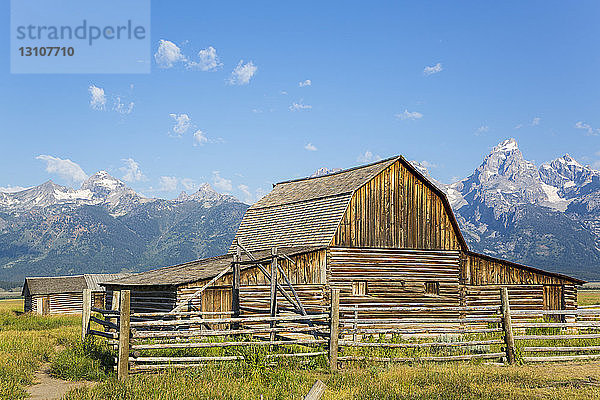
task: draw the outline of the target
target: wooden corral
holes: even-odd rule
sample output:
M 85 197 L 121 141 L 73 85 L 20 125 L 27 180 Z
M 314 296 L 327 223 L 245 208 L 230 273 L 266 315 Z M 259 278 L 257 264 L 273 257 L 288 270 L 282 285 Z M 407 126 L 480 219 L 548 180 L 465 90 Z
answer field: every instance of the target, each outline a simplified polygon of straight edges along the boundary
M 127 274 L 87 274 L 83 275 L 50 277 L 29 277 L 25 279 L 22 294 L 24 298 L 24 311 L 37 313 L 42 315 L 47 314 L 68 314 L 81 313 L 83 298 L 82 293 L 84 289 L 90 289 L 92 293 L 92 303 L 94 307 L 102 308 L 105 304 L 105 294 L 104 287 L 98 285 L 102 282 L 117 279 L 127 276 Z
M 190 309 L 211 312 L 231 312 L 238 292 L 236 286 L 239 278 L 239 307 L 243 313 L 259 313 L 269 311 L 295 311 L 291 295 L 293 291 L 307 309 L 329 307 L 331 289 L 340 289 L 340 307 L 348 314 L 347 307 L 381 307 L 381 312 L 372 312 L 373 318 L 386 318 L 394 312 L 385 311 L 386 306 L 403 307 L 427 307 L 429 313 L 422 318 L 457 318 L 456 309 L 471 306 L 500 306 L 500 287 L 507 287 L 515 308 L 560 309 L 576 309 L 576 287 L 584 281 L 471 252 L 465 242 L 446 196 L 402 157 L 398 156 L 371 164 L 323 176 L 277 183 L 269 194 L 249 208 L 226 255 L 146 272 L 106 284 L 109 290 L 131 289 L 133 309 L 158 311 Z M 277 285 L 273 286 L 269 278 L 273 248 L 278 250 L 276 258 L 282 272 L 277 275 Z M 236 278 L 234 264 L 242 268 Z

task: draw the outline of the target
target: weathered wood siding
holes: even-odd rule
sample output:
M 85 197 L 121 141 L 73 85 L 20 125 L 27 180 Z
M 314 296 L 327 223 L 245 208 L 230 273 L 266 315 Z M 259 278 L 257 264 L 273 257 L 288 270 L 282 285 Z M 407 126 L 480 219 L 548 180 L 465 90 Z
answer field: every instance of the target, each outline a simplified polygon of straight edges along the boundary
M 459 233 L 452 223 L 449 206 L 445 204 L 441 197 L 398 161 L 396 161 L 356 191 L 352 197 L 332 242 L 332 246 L 351 247 L 401 248 L 430 249 L 451 249 L 455 250 L 460 248 Z
M 323 303 L 325 297 L 326 267 L 327 254 L 326 250 L 320 250 L 291 257 L 295 264 L 285 259 L 280 259 L 279 263 L 298 294 L 303 304 L 316 306 Z M 189 309 L 195 309 L 205 311 L 231 311 L 232 274 L 230 273 L 220 279 L 212 286 L 204 291 L 201 297 L 191 298 L 195 292 L 206 284 L 208 280 L 196 282 L 178 287 L 177 292 L 177 304 L 186 303 Z M 268 280 L 258 267 L 243 268 L 240 275 L 240 306 L 245 307 L 261 308 L 265 310 L 269 310 L 269 301 L 270 285 Z M 280 294 L 278 294 L 278 302 L 280 306 L 287 307 L 291 306 L 287 300 Z M 278 273 L 278 283 L 286 287 L 285 279 Z M 270 274 L 270 264 L 266 263 L 265 268 Z M 288 289 L 288 294 L 292 295 Z
M 573 283 L 560 277 L 531 270 L 517 266 L 511 263 L 492 259 L 473 254 L 462 254 L 461 281 L 464 285 L 465 305 L 500 305 L 500 289 L 503 285 L 508 287 L 511 307 L 517 309 L 575 309 L 577 305 L 577 288 Z
M 82 311 L 83 296 L 81 292 L 77 292 L 73 293 L 64 293 L 41 295 L 25 296 L 24 312 L 30 311 L 34 313 L 45 314 L 74 314 L 81 313 Z M 38 309 L 39 304 L 43 304 L 43 309 Z
M 554 275 L 540 273 L 515 266 L 510 263 L 499 260 L 493 260 L 483 257 L 471 254 L 466 254 L 463 258 L 463 266 L 464 270 L 463 277 L 465 283 L 469 283 L 473 285 L 515 284 L 541 284 L 552 285 L 571 284 L 573 283 Z
M 130 296 L 131 312 L 135 313 L 148 312 L 167 312 L 173 309 L 176 303 L 176 288 L 169 286 L 131 286 L 127 287 L 115 286 L 107 286 L 106 291 L 106 301 L 105 299 L 106 308 L 112 308 L 112 294 L 114 290 L 118 290 L 125 289 L 130 290 Z
M 440 314 L 448 307 L 456 307 L 460 306 L 459 285 L 459 261 L 460 253 L 456 251 L 444 251 L 396 249 L 346 248 L 332 247 L 329 254 L 328 275 L 330 287 L 340 289 L 340 305 L 359 304 L 365 306 L 371 304 L 384 306 L 385 304 L 407 307 L 414 306 L 439 307 Z M 366 295 L 353 294 L 353 282 L 366 282 Z M 438 286 L 438 294 L 426 293 L 426 286 L 428 282 Z M 389 317 L 390 312 L 373 313 L 382 317 Z

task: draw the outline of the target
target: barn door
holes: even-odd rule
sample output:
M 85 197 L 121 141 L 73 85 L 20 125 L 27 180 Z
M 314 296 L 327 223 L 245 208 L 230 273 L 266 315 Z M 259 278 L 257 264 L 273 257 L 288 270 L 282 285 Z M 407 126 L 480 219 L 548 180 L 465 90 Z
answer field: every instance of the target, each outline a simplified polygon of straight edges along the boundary
M 231 316 L 229 313 L 231 310 L 232 301 L 231 294 L 231 288 L 207 288 L 202 294 L 202 312 L 216 312 L 217 314 L 212 314 L 206 315 L 203 317 L 207 319 L 222 318 L 227 318 Z M 223 329 L 227 326 L 220 324 L 221 325 L 210 324 L 213 329 Z M 220 312 L 224 312 L 224 314 L 218 314 Z
M 41 310 L 42 310 L 41 314 L 44 315 L 48 314 L 49 312 L 49 296 L 44 296 L 42 299 L 42 304 L 41 302 L 42 307 Z
M 556 285 L 544 285 L 544 310 L 557 310 L 564 309 L 564 303 L 563 290 L 562 286 Z M 557 321 L 562 320 L 562 316 L 558 315 L 553 315 L 546 318 L 550 320 Z

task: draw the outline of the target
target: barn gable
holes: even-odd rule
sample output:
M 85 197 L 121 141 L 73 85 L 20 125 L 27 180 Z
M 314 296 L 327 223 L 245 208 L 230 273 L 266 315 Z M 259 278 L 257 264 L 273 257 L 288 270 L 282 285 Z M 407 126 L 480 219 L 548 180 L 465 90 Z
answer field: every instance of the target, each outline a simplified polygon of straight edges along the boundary
M 398 160 L 399 156 L 375 163 L 323 176 L 287 181 L 276 184 L 271 192 L 248 209 L 236 234 L 236 239 L 251 251 L 287 246 L 328 246 L 331 241 L 355 191 Z M 228 252 L 232 254 L 236 250 L 235 241 Z
M 235 238 L 251 251 L 267 249 L 274 246 L 307 246 L 388 247 L 435 249 L 467 249 L 445 195 L 400 155 L 389 159 L 323 176 L 289 181 L 276 184 L 271 192 L 251 207 L 246 213 Z M 235 240 L 229 251 L 231 255 L 235 250 Z
M 451 208 L 444 193 L 421 174 L 408 162 L 402 157 L 398 157 L 395 161 L 355 191 L 336 232 L 331 246 L 354 247 L 400 248 L 446 250 L 466 250 L 467 246 L 463 238 Z

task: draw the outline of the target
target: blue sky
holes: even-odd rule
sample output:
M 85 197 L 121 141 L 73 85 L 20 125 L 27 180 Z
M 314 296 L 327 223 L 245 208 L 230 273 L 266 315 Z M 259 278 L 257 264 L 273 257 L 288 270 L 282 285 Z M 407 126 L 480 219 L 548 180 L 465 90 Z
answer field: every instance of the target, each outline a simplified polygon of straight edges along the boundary
M 205 181 L 248 202 L 269 190 L 273 182 L 311 174 L 319 167 L 350 167 L 370 159 L 402 154 L 408 159 L 428 162 L 432 175 L 445 182 L 470 174 L 495 144 L 509 137 L 516 138 L 525 157 L 538 164 L 568 153 L 581 162 L 600 168 L 600 23 L 600 2 L 460 2 L 290 2 L 234 3 L 189 1 L 153 2 L 151 14 L 151 74 L 10 74 L 8 2 L 3 2 L 0 17 L 7 28 L 0 42 L 3 54 L 0 75 L 1 134 L 0 187 L 37 185 L 48 179 L 77 187 L 84 176 L 105 169 L 145 195 L 170 198 Z

